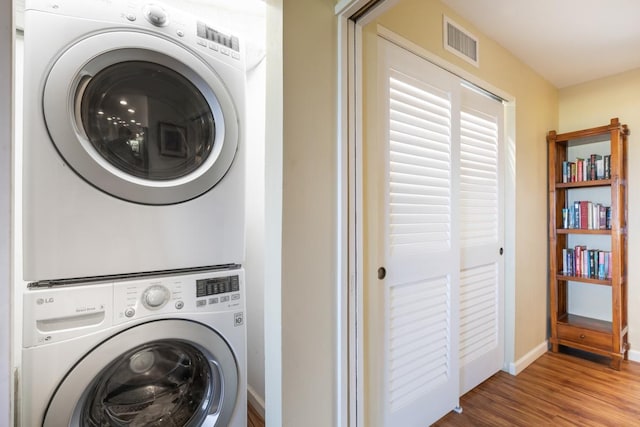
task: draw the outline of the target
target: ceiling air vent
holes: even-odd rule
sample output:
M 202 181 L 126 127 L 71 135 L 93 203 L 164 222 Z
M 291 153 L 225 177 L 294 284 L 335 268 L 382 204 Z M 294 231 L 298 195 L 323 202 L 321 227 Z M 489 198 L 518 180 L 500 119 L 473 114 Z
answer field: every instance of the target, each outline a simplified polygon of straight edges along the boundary
M 479 66 L 479 43 L 478 38 L 469 32 L 446 16 L 444 16 L 443 28 L 444 36 L 444 49 L 464 59 L 477 67 Z

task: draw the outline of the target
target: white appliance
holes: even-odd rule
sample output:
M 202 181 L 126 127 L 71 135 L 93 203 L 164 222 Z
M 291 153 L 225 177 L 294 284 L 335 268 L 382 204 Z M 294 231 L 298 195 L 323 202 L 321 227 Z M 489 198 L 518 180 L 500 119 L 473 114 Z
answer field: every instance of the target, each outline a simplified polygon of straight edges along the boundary
M 24 335 L 21 382 L 21 425 L 25 427 L 88 426 L 92 425 L 246 427 L 246 370 L 245 287 L 243 269 L 223 269 L 188 273 L 172 276 L 148 276 L 103 282 L 28 289 L 24 296 Z
M 30 281 L 73 278 L 242 263 L 244 256 L 244 150 L 245 68 L 244 43 L 235 35 L 168 6 L 125 0 L 27 0 L 25 13 L 24 102 L 24 279 Z

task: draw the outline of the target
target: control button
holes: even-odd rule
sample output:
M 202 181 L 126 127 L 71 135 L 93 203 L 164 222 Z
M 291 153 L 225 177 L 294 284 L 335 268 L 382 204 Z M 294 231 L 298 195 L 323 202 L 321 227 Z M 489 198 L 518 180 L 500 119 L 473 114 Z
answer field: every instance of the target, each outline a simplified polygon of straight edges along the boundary
M 177 30 L 176 33 L 179 37 L 184 37 L 184 33 L 185 34 L 182 30 Z
M 134 316 L 135 314 L 135 309 L 131 307 L 130 307 L 126 309 L 125 308 L 124 315 L 129 318 L 130 318 Z
M 228 302 L 229 300 L 229 296 L 224 296 L 220 297 L 220 302 Z
M 152 24 L 159 27 L 167 25 L 168 19 L 168 15 L 166 11 L 160 6 L 155 4 L 148 4 L 144 9 L 144 13 L 147 20 Z
M 175 308 L 179 310 L 183 308 L 184 306 L 184 302 L 182 301 L 177 301 L 175 304 Z
M 239 300 L 240 298 L 240 294 L 234 294 L 231 296 L 231 300 Z
M 131 13 L 129 13 L 125 15 L 126 19 L 132 22 L 136 21 L 137 17 L 133 14 Z
M 153 285 L 145 290 L 142 297 L 142 301 L 145 306 L 153 311 L 162 307 L 169 301 L 170 295 L 170 291 L 165 287 L 161 285 Z
M 234 314 L 234 326 L 239 326 L 243 325 L 244 321 L 244 319 L 243 312 L 239 312 Z
M 196 307 L 201 307 L 206 306 L 207 302 L 205 299 L 201 299 L 203 300 L 197 300 L 196 303 Z
M 230 277 L 231 285 L 231 291 L 236 292 L 240 290 L 239 285 L 239 276 L 235 275 Z
M 216 43 L 210 42 L 209 44 L 209 48 L 214 51 L 218 51 L 219 49 L 218 45 Z
M 230 53 L 229 49 L 225 48 L 223 48 L 219 51 L 223 54 L 226 55 L 230 55 Z
M 240 59 L 240 54 L 235 52 L 232 52 L 231 54 L 232 58 L 236 59 Z
M 207 46 L 207 44 L 206 40 L 197 39 L 197 44 L 205 47 Z
M 215 298 L 209 298 L 208 303 L 211 304 L 217 304 L 219 301 L 218 297 L 213 297 Z

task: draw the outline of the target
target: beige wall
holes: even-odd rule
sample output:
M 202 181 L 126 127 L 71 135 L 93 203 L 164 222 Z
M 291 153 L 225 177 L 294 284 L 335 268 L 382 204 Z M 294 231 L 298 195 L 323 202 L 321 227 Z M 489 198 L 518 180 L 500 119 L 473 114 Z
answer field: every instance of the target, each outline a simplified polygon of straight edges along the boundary
M 640 265 L 636 261 L 640 255 L 640 219 L 637 214 L 640 210 L 640 193 L 636 190 L 640 182 L 640 149 L 636 142 L 636 135 L 640 134 L 640 69 L 559 90 L 559 131 L 564 132 L 604 125 L 608 124 L 611 118 L 616 117 L 629 126 L 630 132 L 628 151 L 628 239 L 629 327 L 629 340 L 631 344 L 631 359 L 640 360 L 636 337 L 640 332 L 640 313 L 634 308 L 640 305 L 640 289 L 636 286 L 640 277 Z
M 516 176 L 516 198 L 506 203 L 515 203 L 516 218 L 515 293 L 515 324 L 515 348 L 513 352 L 515 362 L 544 342 L 547 336 L 547 278 L 548 274 L 547 239 L 547 163 L 546 132 L 557 127 L 557 89 L 543 79 L 502 47 L 484 36 L 473 26 L 436 0 L 403 0 L 377 21 L 385 27 L 493 86 L 515 97 L 516 103 L 516 150 L 515 154 Z M 475 67 L 443 49 L 442 27 L 443 13 L 480 38 L 480 68 Z
M 337 194 L 336 179 L 337 157 L 336 127 L 337 107 L 337 20 L 334 13 L 334 0 L 292 0 L 283 2 L 283 83 L 284 87 L 283 160 L 282 281 L 282 425 L 286 427 L 313 426 L 323 427 L 335 425 L 335 361 L 336 343 L 335 324 L 337 317 L 335 296 L 336 270 L 336 206 Z

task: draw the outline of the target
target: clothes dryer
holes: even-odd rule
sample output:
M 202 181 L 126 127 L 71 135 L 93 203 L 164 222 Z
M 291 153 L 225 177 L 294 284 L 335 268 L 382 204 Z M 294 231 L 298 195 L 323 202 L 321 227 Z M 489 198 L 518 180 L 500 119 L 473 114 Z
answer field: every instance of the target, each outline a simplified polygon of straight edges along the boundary
M 27 0 L 25 9 L 24 168 L 24 279 L 30 281 L 85 277 L 242 263 L 244 256 L 244 132 L 245 86 L 244 43 L 237 35 L 160 3 L 140 3 L 128 0 L 66 0 L 61 2 Z
M 143 276 L 135 278 L 115 278 L 97 283 L 76 283 L 53 287 L 31 287 L 24 294 L 24 324 L 22 361 L 20 380 L 22 425 L 26 427 L 93 426 L 166 426 L 247 427 L 246 385 L 246 346 L 244 274 L 242 268 L 212 271 L 200 271 L 168 276 Z

